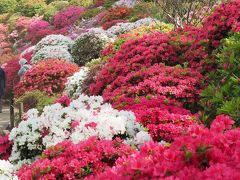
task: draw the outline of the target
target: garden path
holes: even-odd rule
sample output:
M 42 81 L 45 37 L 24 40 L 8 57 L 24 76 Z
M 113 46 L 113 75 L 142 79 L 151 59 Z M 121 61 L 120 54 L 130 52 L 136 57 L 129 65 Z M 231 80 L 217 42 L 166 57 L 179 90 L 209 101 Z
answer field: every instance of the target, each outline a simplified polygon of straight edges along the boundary
M 10 114 L 9 107 L 5 105 L 3 107 L 3 111 L 4 112 L 0 113 L 0 131 L 1 131 L 6 128 L 7 124 L 8 125 L 10 121 Z

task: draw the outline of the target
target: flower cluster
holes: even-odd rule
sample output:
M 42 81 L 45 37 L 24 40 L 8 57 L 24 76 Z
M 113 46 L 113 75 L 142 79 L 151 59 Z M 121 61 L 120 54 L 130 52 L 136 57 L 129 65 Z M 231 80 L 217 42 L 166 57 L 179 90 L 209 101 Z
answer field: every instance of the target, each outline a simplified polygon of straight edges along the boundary
M 108 34 L 113 36 L 114 37 L 132 30 L 137 28 L 138 27 L 145 25 L 149 25 L 154 22 L 155 22 L 155 20 L 151 18 L 143 18 L 145 19 L 141 19 L 135 22 L 129 23 L 131 22 L 127 23 L 118 23 L 117 25 L 113 26 L 107 30 L 107 32 Z
M 18 180 L 18 178 L 15 174 L 14 176 L 14 169 L 13 165 L 9 162 L 4 160 L 0 160 L 0 179 L 3 180 Z
M 103 29 L 106 30 L 119 23 L 126 23 L 127 21 L 126 20 L 118 19 L 117 20 L 113 20 L 108 22 L 103 23 L 102 26 Z
M 68 96 L 64 95 L 65 96 L 62 96 L 54 102 L 56 103 L 60 103 L 63 107 L 65 107 L 69 106 L 72 101 Z
M 69 106 L 65 107 L 58 103 L 50 106 L 45 107 L 42 114 L 38 116 L 38 111 L 33 109 L 27 112 L 28 119 L 20 123 L 18 127 L 13 129 L 10 134 L 10 138 L 13 142 L 13 151 L 10 158 L 14 163 L 20 163 L 18 164 L 29 162 L 42 152 L 44 148 L 58 143 L 68 139 L 77 144 L 80 141 L 85 140 L 92 136 L 96 136 L 101 139 L 106 139 L 111 140 L 119 137 L 129 144 L 134 145 L 138 145 L 146 141 L 152 140 L 151 138 L 136 121 L 134 114 L 129 111 L 120 111 L 113 109 L 110 104 L 104 104 L 102 97 L 94 96 L 89 97 L 81 95 L 78 99 L 71 102 Z
M 79 97 L 83 92 L 82 91 L 82 84 L 88 74 L 89 69 L 86 67 L 82 67 L 79 72 L 77 72 L 72 76 L 68 78 L 66 85 L 65 91 L 67 92 L 68 96 L 75 99 Z
M 196 103 L 198 101 L 201 87 L 202 87 L 201 83 L 202 75 L 196 71 L 188 68 L 183 68 L 180 66 L 173 66 L 175 67 L 166 66 L 163 64 L 157 64 L 148 68 L 133 72 L 128 73 L 126 76 L 119 76 L 110 84 L 106 87 L 103 93 L 103 98 L 107 101 L 113 102 L 115 99 L 123 96 L 135 98 L 135 97 L 146 96 L 151 94 L 154 95 L 156 94 L 165 96 L 173 99 L 178 100 L 186 104 L 192 103 Z
M 115 2 L 113 6 L 120 6 L 133 7 L 137 2 L 137 0 L 120 0 L 116 2 Z
M 74 7 L 75 6 L 71 7 L 66 8 L 68 9 L 63 9 L 65 10 L 58 12 L 55 16 L 54 14 L 53 21 L 53 25 L 57 28 L 59 29 L 62 28 L 73 25 L 76 20 L 78 20 L 78 19 L 82 13 L 83 13 L 85 9 L 81 7 L 76 7 L 78 6 Z
M 46 21 L 42 20 L 36 20 L 32 22 L 31 22 L 27 29 L 27 33 L 25 39 L 30 41 L 33 44 L 37 43 L 40 40 L 44 37 L 51 34 L 65 34 L 67 32 L 67 28 L 55 29 Z
M 84 178 L 95 175 L 104 171 L 115 165 L 115 161 L 121 157 L 126 157 L 133 153 L 133 151 L 130 146 L 123 144 L 118 138 L 112 141 L 106 140 L 98 140 L 95 136 L 88 139 L 77 144 L 76 145 L 69 141 L 65 141 L 56 145 L 51 147 L 43 152 L 41 158 L 30 165 L 24 166 L 19 170 L 18 174 L 19 178 L 23 180 L 36 179 L 57 179 L 61 177 L 61 179 L 79 179 Z
M 43 48 L 47 46 L 59 46 L 67 50 L 70 50 L 72 46 L 73 42 L 71 39 L 65 36 L 61 35 L 49 35 L 45 37 L 40 41 L 36 44 L 35 49 L 36 52 Z
M 1 23 L 0 24 L 0 40 L 1 38 L 0 43 L 0 47 L 1 51 L 0 49 L 0 54 L 2 54 L 6 53 L 10 51 L 10 45 L 9 40 L 7 36 L 8 29 L 7 26 Z
M 12 147 L 12 143 L 13 142 L 9 141 L 9 135 L 7 134 L 8 135 L 0 136 L 0 159 L 6 160 L 9 158 L 11 151 Z
M 23 79 L 19 82 L 15 88 L 15 95 L 18 96 L 22 95 L 25 91 L 39 90 L 43 91 L 50 95 L 54 94 L 55 93 L 62 93 L 65 87 L 65 83 L 66 83 L 68 77 L 73 75 L 79 69 L 77 65 L 69 63 L 67 63 L 63 60 L 48 59 L 50 60 L 43 61 L 38 63 L 31 68 L 25 75 Z
M 138 39 L 132 39 L 128 41 L 122 45 L 120 50 L 110 59 L 108 65 L 104 66 L 99 74 L 96 79 L 96 83 L 92 84 L 90 88 L 90 93 L 95 94 L 102 93 L 106 86 L 111 83 L 117 78 L 124 77 L 129 73 L 136 71 L 140 71 L 141 69 L 148 68 L 156 63 L 164 62 L 168 65 L 175 65 L 181 63 L 183 60 L 177 57 L 181 52 L 180 44 L 174 45 L 171 43 L 171 38 L 167 34 L 157 33 L 151 34 Z
M 9 97 L 13 95 L 13 91 L 16 85 L 19 81 L 20 79 L 17 73 L 18 73 L 19 68 L 20 70 L 19 60 L 18 58 L 14 58 L 7 62 L 6 67 L 5 65 L 4 70 L 6 74 L 6 80 L 7 78 L 6 85 L 6 96 Z
M 121 7 L 117 7 L 109 9 L 105 15 L 106 16 L 103 16 L 100 22 L 100 24 L 105 24 L 103 23 L 109 22 L 113 20 L 124 19 L 129 16 L 132 10 L 132 9 L 125 6 L 126 7 L 122 6 Z
M 93 59 L 100 57 L 101 52 L 109 41 L 112 39 L 108 38 L 107 34 L 100 30 L 93 29 L 88 32 L 81 34 L 76 40 L 73 45 L 72 49 L 72 53 L 74 60 L 74 62 L 81 66 Z
M 167 143 L 165 146 L 154 143 L 148 143 L 141 147 L 140 151 L 126 158 L 120 158 L 116 163 L 117 165 L 103 173 L 94 177 L 96 179 L 153 179 L 161 179 L 165 178 L 170 179 L 236 179 L 240 176 L 238 164 L 239 160 L 239 141 L 238 137 L 240 133 L 240 129 L 231 129 L 233 122 L 228 116 L 217 116 L 210 128 L 211 129 L 198 125 L 191 126 L 184 136 L 182 135 L 176 138 L 174 142 L 169 147 Z
M 36 64 L 37 62 L 50 59 L 59 59 L 64 60 L 68 62 L 73 62 L 73 59 L 71 55 L 66 49 L 61 46 L 47 46 L 45 47 L 44 47 L 35 53 L 32 58 L 31 61 L 32 64 Z

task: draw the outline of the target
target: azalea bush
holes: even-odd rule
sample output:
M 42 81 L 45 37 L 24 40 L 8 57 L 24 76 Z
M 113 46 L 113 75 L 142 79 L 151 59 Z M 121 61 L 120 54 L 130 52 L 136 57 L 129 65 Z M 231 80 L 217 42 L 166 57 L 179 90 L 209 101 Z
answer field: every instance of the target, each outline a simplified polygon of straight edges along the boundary
M 35 47 L 35 52 L 36 52 L 45 47 L 50 46 L 60 46 L 65 49 L 68 50 L 70 50 L 73 43 L 73 41 L 69 38 L 65 36 L 61 35 L 49 35 L 45 37 L 38 42 Z
M 13 95 L 13 91 L 17 83 L 19 82 L 20 78 L 17 73 L 18 73 L 19 68 L 20 70 L 19 59 L 17 58 L 15 58 L 11 60 L 7 62 L 8 63 L 4 66 L 3 70 L 4 69 L 6 76 L 7 81 L 6 82 L 6 97 L 12 97 Z
M 65 60 L 67 62 L 73 62 L 73 60 L 72 55 L 69 53 L 70 52 L 63 47 L 61 46 L 47 46 L 40 49 L 40 50 L 33 54 L 31 61 L 32 64 L 35 64 L 41 61 L 43 61 L 49 59 L 54 59 Z
M 126 20 L 118 19 L 117 20 L 113 20 L 108 22 L 103 23 L 102 26 L 103 29 L 106 30 L 110 28 L 118 23 L 123 23 L 128 22 Z
M 68 31 L 67 30 L 66 28 L 54 29 L 47 21 L 41 20 L 37 20 L 35 21 L 34 21 L 28 26 L 27 33 L 25 37 L 25 39 L 29 41 L 33 44 L 35 44 L 40 40 L 46 36 L 52 34 L 64 34 Z
M 171 100 L 163 96 L 154 96 L 148 95 L 145 97 L 137 97 L 134 99 L 132 98 L 120 97 L 117 99 L 118 103 L 114 103 L 115 108 L 120 109 L 133 111 L 135 115 L 138 122 L 142 124 L 148 131 L 151 135 L 154 141 L 159 141 L 157 142 L 166 141 L 170 142 L 183 133 L 188 127 L 198 122 L 198 116 L 191 114 L 191 112 L 183 107 L 182 103 L 180 103 L 175 100 Z
M 227 116 L 217 116 L 210 129 L 200 125 L 194 125 L 190 127 L 186 134 L 179 136 L 175 140 L 170 146 L 167 144 L 163 145 L 156 143 L 148 143 L 141 147 L 139 152 L 137 152 L 127 158 L 121 158 L 117 160 L 116 164 L 113 168 L 94 177 L 96 179 L 143 179 L 147 178 L 156 179 L 162 178 L 195 179 L 237 179 L 239 176 L 239 169 L 236 165 L 239 160 L 237 155 L 239 150 L 239 139 L 235 137 L 239 136 L 240 130 L 232 128 L 234 121 Z M 223 139 L 231 139 L 231 141 L 226 141 L 223 143 Z
M 126 77 L 127 74 L 136 71 L 140 71 L 141 69 L 148 68 L 156 63 L 163 62 L 169 65 L 176 65 L 184 62 L 184 60 L 178 57 L 180 53 L 184 53 L 181 50 L 181 43 L 177 44 L 171 43 L 171 37 L 166 34 L 160 33 L 155 33 L 148 35 L 138 39 L 132 39 L 128 41 L 122 45 L 120 50 L 110 59 L 109 58 L 109 63 L 104 66 L 100 72 L 96 79 L 96 83 L 92 84 L 89 91 L 93 94 L 101 94 L 107 85 L 112 83 L 116 78 Z M 128 63 L 128 66 L 124 65 Z
M 84 9 L 85 8 L 79 7 L 73 7 L 75 6 L 71 7 L 64 9 L 64 10 L 59 12 L 55 15 L 54 15 L 53 19 L 53 23 L 54 27 L 58 28 L 58 29 L 66 27 L 73 25 L 76 20 L 80 17 L 81 13 L 83 13 Z
M 16 176 L 14 173 L 14 167 L 9 161 L 1 160 L 0 161 L 0 170 L 1 174 L 0 175 L 0 179 L 7 180 L 18 180 L 17 174 Z
M 125 156 L 129 156 L 133 151 L 130 146 L 123 144 L 118 138 L 112 141 L 106 140 L 98 140 L 95 136 L 88 139 L 77 144 L 76 145 L 69 141 L 65 141 L 49 148 L 43 152 L 40 159 L 36 161 L 30 165 L 24 166 L 20 169 L 18 173 L 18 177 L 23 180 L 32 179 L 50 179 L 48 178 L 55 179 L 59 178 L 68 179 L 75 179 L 84 178 L 103 172 L 113 166 L 118 158 Z
M 113 26 L 107 30 L 108 33 L 114 37 L 115 36 L 117 36 L 130 31 L 136 28 L 144 25 L 149 25 L 156 21 L 155 20 L 151 18 L 143 18 L 145 19 L 141 19 L 135 22 L 123 23 L 119 23 L 114 26 Z
M 66 83 L 66 87 L 65 91 L 66 91 L 69 97 L 74 98 L 74 99 L 79 97 L 83 92 L 82 85 L 85 79 L 88 74 L 89 69 L 85 67 L 82 67 L 79 72 L 76 72 L 73 76 L 69 77 Z
M 180 66 L 170 67 L 166 66 L 163 64 L 157 64 L 145 69 L 129 73 L 124 77 L 119 75 L 111 84 L 109 84 L 103 92 L 103 96 L 106 101 L 114 102 L 118 98 L 123 96 L 135 98 L 152 94 L 153 95 L 161 95 L 183 102 L 186 107 L 192 106 L 196 106 L 196 104 L 199 100 L 199 95 L 201 91 L 202 84 L 200 80 L 202 79 L 201 74 L 197 72 L 190 69 L 184 68 Z
M 131 8 L 125 7 L 117 7 L 109 9 L 105 15 L 102 19 L 100 23 L 101 24 L 112 21 L 113 20 L 123 19 L 129 16 L 132 10 Z
M 94 32 L 89 31 L 79 36 L 74 43 L 72 47 L 72 51 L 71 52 L 75 63 L 81 66 L 88 62 L 92 59 L 99 58 L 102 50 L 103 50 L 106 45 L 110 40 L 107 35 L 106 33 L 99 31 L 101 32 Z
M 7 135 L 0 135 L 0 158 L 3 160 L 8 160 L 9 157 L 11 153 L 12 147 L 12 143 L 13 142 L 9 141 L 9 134 L 5 134 Z
M 72 76 L 79 69 L 77 65 L 69 63 L 67 63 L 63 60 L 48 59 L 50 60 L 43 61 L 38 63 L 31 68 L 25 75 L 23 79 L 19 82 L 15 88 L 15 93 L 16 97 L 18 97 L 22 95 L 27 91 L 38 90 L 45 92 L 49 95 L 57 94 L 61 94 L 65 88 L 65 84 L 67 80 L 67 77 Z
M 122 45 L 127 41 L 131 40 L 132 39 L 137 39 L 142 37 L 145 35 L 156 32 L 161 32 L 166 33 L 171 31 L 172 29 L 173 31 L 173 26 L 170 24 L 162 23 L 157 21 L 148 25 L 141 25 L 140 27 L 136 26 L 136 28 L 119 36 L 118 37 L 115 41 L 105 48 L 102 53 L 102 56 L 106 58 L 112 57 L 116 54 L 118 50 L 120 50 Z M 130 23 L 133 24 L 137 24 L 137 22 L 135 23 Z
M 26 121 L 22 121 L 19 126 L 13 129 L 10 134 L 10 138 L 13 142 L 13 149 L 10 160 L 19 167 L 24 163 L 29 163 L 37 158 L 37 156 L 41 154 L 44 149 L 51 146 L 66 140 L 70 140 L 76 144 L 80 141 L 85 140 L 92 136 L 96 136 L 101 139 L 105 139 L 112 140 L 118 137 L 124 140 L 124 142 L 133 145 L 138 145 L 150 140 L 151 139 L 148 133 L 143 131 L 143 128 L 136 121 L 134 114 L 129 111 L 120 111 L 113 109 L 110 104 L 103 103 L 102 97 L 98 96 L 92 96 L 90 97 L 82 95 L 78 99 L 74 100 L 67 106 L 65 97 L 63 106 L 59 102 L 50 106 L 46 106 L 41 114 L 35 109 L 29 110 L 26 115 L 27 117 Z

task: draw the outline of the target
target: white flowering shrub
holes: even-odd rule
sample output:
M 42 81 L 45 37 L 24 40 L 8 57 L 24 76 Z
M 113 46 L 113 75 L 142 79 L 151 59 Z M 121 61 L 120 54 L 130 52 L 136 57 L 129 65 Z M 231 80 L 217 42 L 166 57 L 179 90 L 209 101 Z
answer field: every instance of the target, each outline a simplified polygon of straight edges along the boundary
M 88 62 L 92 59 L 100 58 L 101 52 L 104 48 L 111 40 L 104 31 L 103 31 L 99 28 L 94 28 L 96 29 L 92 29 L 87 32 L 80 35 L 75 41 L 72 47 L 72 51 L 71 52 L 75 63 L 81 66 L 86 65 L 84 64 Z
M 82 95 L 77 99 L 72 101 L 69 106 L 65 107 L 58 103 L 45 107 L 42 114 L 38 115 L 38 111 L 33 109 L 27 112 L 28 120 L 20 122 L 19 126 L 13 129 L 10 134 L 10 138 L 13 142 L 13 150 L 10 159 L 13 163 L 19 162 L 24 163 L 32 161 L 38 155 L 47 147 L 54 145 L 67 139 L 69 139 L 76 143 L 80 141 L 85 140 L 92 136 L 96 136 L 102 139 L 108 139 L 110 140 L 116 137 L 121 137 L 127 144 L 136 145 L 146 140 L 151 140 L 150 135 L 143 132 L 143 129 L 136 120 L 135 115 L 129 111 L 120 111 L 113 109 L 111 105 L 103 102 L 103 98 L 100 96 L 86 96 Z
M 68 62 L 73 62 L 72 56 L 71 55 L 67 50 L 60 46 L 46 46 L 35 53 L 31 60 L 31 63 L 34 64 L 35 64 L 40 61 L 50 59 L 59 59 L 64 60 Z
M 119 6 L 123 6 L 132 7 L 135 5 L 136 5 L 137 1 L 138 0 L 120 0 L 116 2 L 113 4 L 113 7 Z
M 59 46 L 67 50 L 70 50 L 72 45 L 73 45 L 73 41 L 68 37 L 58 34 L 60 35 L 49 35 L 41 39 L 36 45 L 35 52 L 36 50 L 36 52 L 45 47 L 50 46 Z
M 143 18 L 145 19 L 141 19 L 135 22 L 123 23 L 117 23 L 117 25 L 113 26 L 107 30 L 107 35 L 108 33 L 109 37 L 115 38 L 115 36 L 117 36 L 121 34 L 125 33 L 137 28 L 145 25 L 149 25 L 152 24 L 152 23 L 157 21 L 157 20 L 150 18 Z
M 82 93 L 82 88 L 81 86 L 86 77 L 87 77 L 89 69 L 86 67 L 82 67 L 79 72 L 76 72 L 73 76 L 69 77 L 66 83 L 66 86 L 65 91 L 67 92 L 68 96 L 69 97 L 75 99 L 79 97 Z
M 0 160 L 0 180 L 18 180 L 18 178 L 15 174 L 14 176 L 14 166 L 9 162 L 4 160 Z

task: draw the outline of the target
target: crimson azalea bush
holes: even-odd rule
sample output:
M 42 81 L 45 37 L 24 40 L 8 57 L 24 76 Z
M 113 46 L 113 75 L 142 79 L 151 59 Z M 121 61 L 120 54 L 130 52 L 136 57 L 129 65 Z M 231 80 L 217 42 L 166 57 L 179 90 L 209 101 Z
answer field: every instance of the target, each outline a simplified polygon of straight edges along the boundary
M 103 96 L 107 102 L 108 101 L 112 102 L 116 99 L 122 96 L 125 96 L 134 98 L 142 96 L 151 95 L 161 95 L 180 101 L 184 103 L 184 105 L 188 106 L 192 103 L 197 103 L 199 98 L 200 90 L 202 85 L 201 84 L 202 75 L 196 71 L 192 69 L 188 68 L 184 68 L 180 66 L 176 66 L 170 67 L 163 64 L 156 64 L 148 68 L 142 68 L 141 70 L 128 73 L 126 76 L 119 76 L 110 84 L 106 87 L 103 93 Z
M 21 168 L 18 173 L 18 178 L 22 180 L 37 179 L 47 179 L 51 180 L 58 179 L 82 179 L 87 177 L 91 175 L 95 175 L 104 171 L 113 166 L 115 162 L 119 157 L 126 156 L 130 155 L 133 151 L 130 146 L 123 144 L 120 140 L 116 139 L 112 141 L 108 140 L 99 140 L 94 137 L 92 137 L 87 140 L 83 141 L 76 145 L 69 141 L 65 141 L 54 146 L 44 151 L 40 159 L 35 161 L 30 165 L 26 165 Z
M 171 38 L 166 34 L 159 33 L 155 33 L 150 35 L 145 36 L 139 39 L 132 39 L 126 42 L 122 45 L 120 50 L 110 59 L 108 64 L 102 68 L 99 74 L 96 78 L 96 83 L 92 84 L 90 88 L 90 93 L 95 94 L 101 94 L 106 86 L 111 83 L 119 76 L 125 76 L 129 73 L 134 71 L 138 71 L 143 68 L 147 68 L 151 66 L 156 63 L 165 62 L 171 65 L 180 63 L 177 57 L 177 49 L 180 50 L 180 47 L 174 47 L 169 44 Z
M 170 142 L 174 140 L 174 138 L 180 135 L 191 125 L 198 122 L 198 118 L 197 115 L 192 115 L 190 111 L 187 110 L 182 107 L 182 103 L 180 103 L 175 100 L 171 100 L 163 96 L 158 96 L 156 97 L 148 95 L 147 97 L 138 97 L 134 99 L 130 98 L 120 97 L 117 104 L 116 108 L 124 110 L 129 110 L 134 112 L 137 121 L 143 125 L 148 131 L 152 137 L 153 141 L 162 141 L 162 140 Z
M 113 8 L 112 8 L 107 11 L 107 12 L 102 18 L 100 22 L 100 24 L 105 24 L 103 23 L 109 22 L 115 20 L 124 19 L 130 15 L 132 11 L 132 9 L 125 6 L 121 6 Z
M 169 144 L 162 145 L 157 143 L 148 143 L 142 146 L 139 152 L 137 152 L 127 158 L 121 158 L 116 162 L 116 166 L 109 170 L 101 174 L 91 178 L 92 179 L 161 179 L 165 178 L 170 179 L 238 179 L 240 175 L 239 166 L 239 146 L 240 142 L 239 137 L 240 133 L 240 129 L 231 129 L 234 122 L 232 119 L 227 116 L 219 115 L 213 122 L 210 129 L 207 128 L 201 125 L 192 125 L 186 133 L 176 138 L 174 142 L 169 147 Z
M 73 7 L 69 7 L 65 9 L 64 10 L 59 12 L 55 15 L 54 14 L 53 21 L 53 25 L 58 29 L 73 25 L 76 20 L 78 20 L 78 19 L 82 13 L 83 13 L 85 9 L 83 7 L 79 7 L 75 6 L 77 7 L 71 6 Z
M 202 28 L 197 29 L 196 27 L 194 31 L 190 30 L 189 27 L 185 28 L 182 32 L 187 31 L 188 35 L 195 36 L 194 41 L 190 46 L 186 52 L 185 51 L 184 57 L 190 61 L 200 62 L 200 68 L 204 71 L 208 73 L 210 71 L 203 66 L 205 64 L 214 64 L 214 57 L 212 57 L 212 53 L 220 44 L 222 39 L 228 37 L 229 33 L 234 32 L 240 32 L 240 0 L 236 0 L 234 1 L 230 1 L 221 3 L 215 10 L 203 23 Z M 213 66 L 214 70 L 216 68 Z
M 0 159 L 7 160 L 8 160 L 9 157 L 11 153 L 12 147 L 12 143 L 13 142 L 9 141 L 9 136 L 8 134 L 6 135 L 0 135 Z
M 35 44 L 44 37 L 48 35 L 55 34 L 65 34 L 67 31 L 67 29 L 65 28 L 54 29 L 47 21 L 41 20 L 37 20 L 35 21 L 34 21 L 28 26 L 27 33 L 25 37 L 26 40 L 28 40 L 33 44 Z
M 128 21 L 120 19 L 116 19 L 118 20 L 114 20 L 107 22 L 103 23 L 102 26 L 103 29 L 106 30 L 110 28 L 118 23 L 123 23 L 128 22 Z
M 6 74 L 6 80 L 7 78 L 6 85 L 6 97 L 9 97 L 13 95 L 13 92 L 14 88 L 19 81 L 20 79 L 17 73 L 18 73 L 19 69 L 20 69 L 19 60 L 18 58 L 15 58 L 7 62 L 6 66 L 4 66 L 4 70 Z
M 27 91 L 38 90 L 45 92 L 49 95 L 57 94 L 62 93 L 65 87 L 65 84 L 67 80 L 67 77 L 71 76 L 80 69 L 79 68 L 76 64 L 67 63 L 63 60 L 58 60 L 51 59 L 44 61 L 40 62 L 35 65 L 24 75 L 23 79 L 19 82 L 15 88 L 15 93 L 16 97 L 18 97 L 23 94 Z

